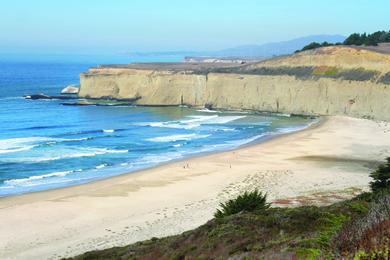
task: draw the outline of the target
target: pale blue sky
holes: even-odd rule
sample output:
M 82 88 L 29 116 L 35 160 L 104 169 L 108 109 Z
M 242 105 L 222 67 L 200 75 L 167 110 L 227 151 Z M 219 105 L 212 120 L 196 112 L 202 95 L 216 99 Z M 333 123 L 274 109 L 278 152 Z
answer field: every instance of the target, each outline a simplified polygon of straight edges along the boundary
M 114 53 L 127 51 L 206 50 L 214 50 L 246 44 L 255 44 L 292 39 L 297 37 L 318 34 L 338 34 L 347 35 L 353 32 L 372 32 L 378 30 L 390 30 L 390 0 L 325 0 L 321 1 L 305 0 L 179 0 L 0 0 L 0 52 L 25 52 L 80 53 Z

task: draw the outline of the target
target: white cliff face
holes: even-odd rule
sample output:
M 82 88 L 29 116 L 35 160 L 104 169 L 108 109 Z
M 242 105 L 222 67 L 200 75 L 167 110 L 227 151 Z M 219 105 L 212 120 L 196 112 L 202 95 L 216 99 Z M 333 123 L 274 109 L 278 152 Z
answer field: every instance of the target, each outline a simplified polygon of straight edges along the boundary
M 262 111 L 316 115 L 346 115 L 356 117 L 377 119 L 390 121 L 390 85 L 380 84 L 369 81 L 349 81 L 337 79 L 325 78 L 314 80 L 303 80 L 297 79 L 293 76 L 270 76 L 212 73 L 201 75 L 142 70 L 129 70 L 128 73 L 112 74 L 102 74 L 82 75 L 79 96 L 94 98 L 110 97 L 120 99 L 142 97 L 135 103 L 141 105 L 177 105 L 184 104 L 201 107 L 209 104 L 216 108 L 233 109 L 250 109 Z
M 316 115 L 346 115 L 356 117 L 373 118 L 383 120 L 390 120 L 390 86 L 368 82 L 357 82 L 323 78 L 316 80 L 300 80 L 290 76 L 239 76 L 238 75 L 210 75 L 209 78 L 211 88 L 208 88 L 211 92 L 209 100 L 216 107 L 239 108 L 244 108 L 274 112 L 303 114 Z
M 138 70 L 134 69 L 130 69 L 118 74 L 113 68 L 113 73 L 106 72 L 103 74 L 96 73 L 92 74 L 82 74 L 80 79 L 81 85 L 79 96 L 94 98 L 109 97 L 121 99 L 141 97 L 136 104 L 149 105 L 172 105 L 189 104 L 195 106 L 204 106 L 204 95 L 206 84 L 206 77 L 203 75 L 191 75 L 183 73 L 174 73 L 166 71 Z
M 341 115 L 390 121 L 390 82 L 387 78 L 390 70 L 390 56 L 371 52 L 342 47 L 330 47 L 319 50 L 266 61 L 248 66 L 249 69 L 264 68 L 281 68 L 288 73 L 288 68 L 301 68 L 305 66 L 316 69 L 310 73 L 321 73 L 323 75 L 311 74 L 315 77 L 303 77 L 289 76 L 283 72 L 279 75 L 254 75 L 244 70 L 245 74 L 240 74 L 238 70 L 229 73 L 197 72 L 183 69 L 177 70 L 146 68 L 139 69 L 135 66 L 126 68 L 106 68 L 92 69 L 87 73 L 81 75 L 79 96 L 83 97 L 98 98 L 110 97 L 120 99 L 128 99 L 140 97 L 135 104 L 144 105 L 177 105 L 184 104 L 199 107 L 210 105 L 215 108 L 228 109 L 250 109 L 263 111 L 312 115 Z M 362 69 L 366 72 L 373 72 L 373 78 L 367 79 L 346 80 L 341 77 L 331 77 L 325 73 L 336 73 L 340 70 Z

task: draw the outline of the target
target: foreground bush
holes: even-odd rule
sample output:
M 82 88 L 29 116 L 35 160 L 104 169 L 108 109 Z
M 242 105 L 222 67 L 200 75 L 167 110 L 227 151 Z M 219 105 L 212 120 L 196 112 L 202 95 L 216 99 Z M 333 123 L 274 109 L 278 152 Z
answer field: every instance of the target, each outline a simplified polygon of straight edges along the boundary
M 387 163 L 381 165 L 373 172 L 369 176 L 373 178 L 373 180 L 370 184 L 371 189 L 373 192 L 377 192 L 384 189 L 390 189 L 390 157 L 387 158 Z
M 234 214 L 244 211 L 250 212 L 257 211 L 263 211 L 269 208 L 270 204 L 266 202 L 267 196 L 268 195 L 264 194 L 256 189 L 255 191 L 249 192 L 245 191 L 244 193 L 240 195 L 236 198 L 220 204 L 221 209 L 218 209 L 214 215 L 216 218 L 220 218 Z
M 364 216 L 354 219 L 349 223 L 343 227 L 339 234 L 335 237 L 334 242 L 335 247 L 345 256 L 352 257 L 351 252 L 356 252 L 356 250 L 363 252 L 377 253 L 381 251 L 385 252 L 388 248 L 390 244 L 389 238 L 390 234 L 390 195 L 382 194 L 378 194 L 379 196 L 376 201 L 371 203 L 370 208 Z

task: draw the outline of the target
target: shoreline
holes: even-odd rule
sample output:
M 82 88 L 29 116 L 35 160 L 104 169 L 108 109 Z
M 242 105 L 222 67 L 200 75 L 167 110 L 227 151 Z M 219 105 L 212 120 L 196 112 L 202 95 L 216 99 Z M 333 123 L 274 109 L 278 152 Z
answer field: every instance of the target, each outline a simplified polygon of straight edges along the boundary
M 328 117 L 303 130 L 286 134 L 256 144 L 246 145 L 233 150 L 195 157 L 165 164 L 154 168 L 75 186 L 52 190 L 0 198 L 0 258 L 8 259 L 57 258 L 75 255 L 86 251 L 128 244 L 141 240 L 176 234 L 199 226 L 211 218 L 219 203 L 237 195 L 244 190 L 259 188 L 269 194 L 269 199 L 279 206 L 287 206 L 328 203 L 352 196 L 367 189 L 369 180 L 368 174 L 376 164 L 390 154 L 390 124 L 345 117 Z
M 289 131 L 288 133 L 273 132 L 268 135 L 263 136 L 242 145 L 237 146 L 237 147 L 224 150 L 220 150 L 201 152 L 197 154 L 191 155 L 187 157 L 174 159 L 164 162 L 158 163 L 157 165 L 136 170 L 128 172 L 123 172 L 115 175 L 89 181 L 82 183 L 61 187 L 54 188 L 23 193 L 14 194 L 6 196 L 0 196 L 0 204 L 3 199 L 12 198 L 44 192 L 60 190 L 80 186 L 86 185 L 98 182 L 104 181 L 122 176 L 135 174 L 139 174 L 145 171 L 152 170 L 162 166 L 189 160 L 196 158 L 204 157 L 215 154 L 222 154 L 227 152 L 236 151 L 248 147 L 261 144 L 272 140 L 278 138 L 300 132 L 308 130 L 314 127 L 320 126 L 322 124 L 327 120 L 326 117 L 316 116 L 314 120 L 306 125 L 301 129 Z

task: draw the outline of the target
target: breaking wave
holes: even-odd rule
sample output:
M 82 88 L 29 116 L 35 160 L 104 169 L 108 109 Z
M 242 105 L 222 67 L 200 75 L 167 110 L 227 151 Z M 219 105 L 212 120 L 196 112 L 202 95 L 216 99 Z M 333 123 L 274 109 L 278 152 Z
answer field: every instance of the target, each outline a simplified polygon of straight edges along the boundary
M 187 117 L 188 119 L 176 121 L 161 122 L 157 122 L 141 123 L 136 125 L 145 126 L 157 127 L 168 128 L 185 129 L 187 130 L 199 127 L 202 125 L 224 124 L 240 119 L 247 117 L 245 116 L 226 116 L 213 115 L 209 116 L 189 116 Z
M 40 180 L 47 178 L 54 177 L 63 177 L 71 173 L 75 172 L 77 171 L 62 171 L 60 172 L 56 172 L 40 175 L 32 176 L 27 178 L 15 179 L 8 180 L 4 181 L 4 184 L 11 185 L 18 185 L 28 183 L 35 181 Z M 80 170 L 79 170 L 78 171 L 82 171 Z
M 147 141 L 154 142 L 168 142 L 183 141 L 187 141 L 195 139 L 206 138 L 211 135 L 188 134 L 180 134 L 178 135 L 173 135 L 157 137 L 147 139 Z
M 32 157 L 24 157 L 8 158 L 0 159 L 0 161 L 4 162 L 21 163 L 37 163 L 51 161 L 67 159 L 76 158 L 88 157 L 92 157 L 105 154 L 114 153 L 127 153 L 129 150 L 113 150 L 102 148 L 75 148 L 73 149 L 60 149 L 52 153 L 52 156 L 44 156 L 40 155 Z
M 44 145 L 51 145 L 64 142 L 76 142 L 93 139 L 92 137 L 88 137 L 72 139 L 61 138 L 41 137 L 28 137 L 24 138 L 16 138 L 6 139 L 0 140 L 0 154 L 13 153 L 31 150 L 32 149 Z

